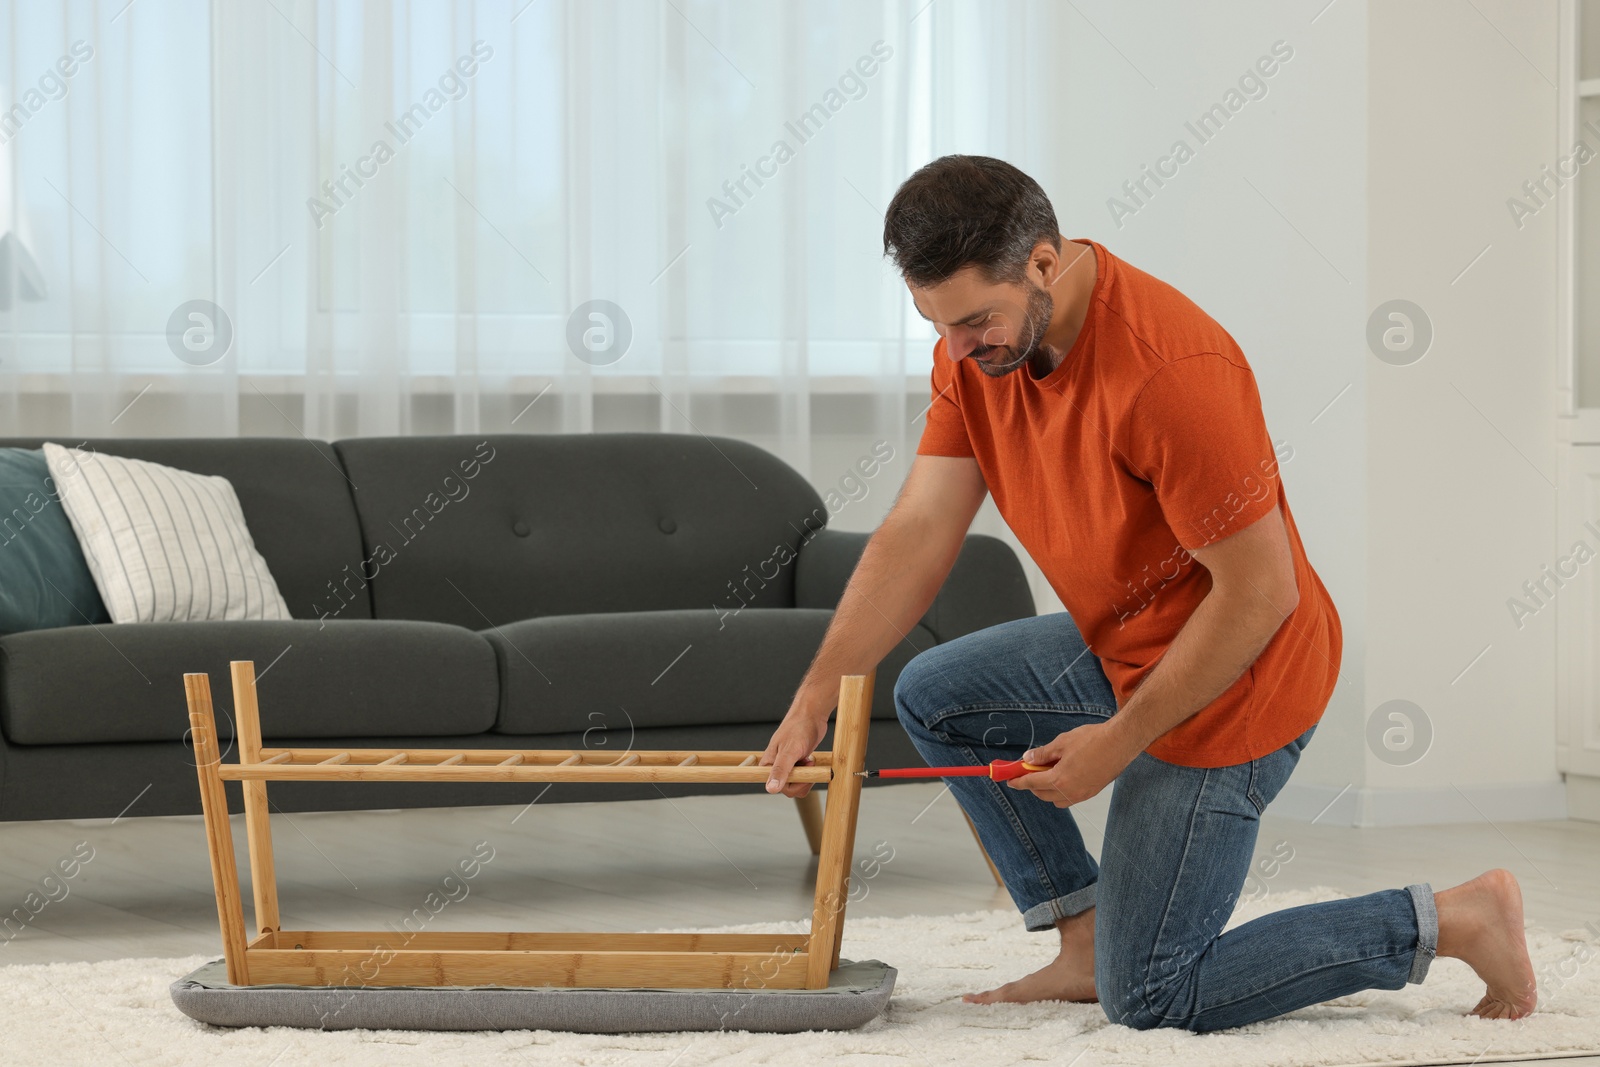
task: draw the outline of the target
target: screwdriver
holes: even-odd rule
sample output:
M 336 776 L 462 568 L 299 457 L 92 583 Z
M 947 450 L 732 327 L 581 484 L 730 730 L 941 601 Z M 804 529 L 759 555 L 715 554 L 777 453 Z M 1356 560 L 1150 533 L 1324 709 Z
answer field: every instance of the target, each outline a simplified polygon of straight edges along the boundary
M 858 771 L 857 775 L 869 778 L 988 777 L 997 781 L 1011 780 L 1028 774 L 1049 769 L 1051 765 L 1036 765 L 1017 760 L 997 760 L 985 765 L 967 765 L 942 767 L 898 768 Z

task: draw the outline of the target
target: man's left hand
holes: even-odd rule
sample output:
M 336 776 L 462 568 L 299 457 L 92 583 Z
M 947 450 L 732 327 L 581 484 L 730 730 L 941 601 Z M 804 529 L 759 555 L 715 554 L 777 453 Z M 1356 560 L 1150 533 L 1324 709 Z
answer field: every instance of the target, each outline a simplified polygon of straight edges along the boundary
M 1022 761 L 1033 764 L 1054 764 L 1046 770 L 1024 775 L 1009 782 L 1010 787 L 1031 791 L 1060 808 L 1083 802 L 1095 796 L 1114 780 L 1142 749 L 1108 723 L 1089 723 L 1063 733 L 1048 743 L 1023 754 Z

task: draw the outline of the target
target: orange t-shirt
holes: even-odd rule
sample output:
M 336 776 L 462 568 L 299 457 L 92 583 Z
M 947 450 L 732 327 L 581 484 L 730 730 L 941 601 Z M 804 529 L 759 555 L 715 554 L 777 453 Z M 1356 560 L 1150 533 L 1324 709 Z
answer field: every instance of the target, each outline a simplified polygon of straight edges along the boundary
M 936 344 L 931 379 L 933 396 L 918 454 L 975 457 L 1000 513 L 1055 590 L 1105 671 L 1121 706 L 1158 661 L 1211 587 L 1210 574 L 1188 552 L 1242 530 L 1280 505 L 1293 553 L 1299 603 L 1256 660 L 1222 695 L 1149 746 L 1151 756 L 1192 767 L 1226 766 L 1259 758 L 1289 743 L 1318 721 L 1336 685 L 1343 635 L 1335 606 L 1306 556 L 1288 506 L 1253 373 L 1234 339 L 1206 313 L 1171 286 L 1117 259 L 1098 243 L 1088 241 L 1099 267 L 1084 325 L 1062 364 L 1040 379 L 1028 367 L 991 379 L 967 359 L 954 364 Z

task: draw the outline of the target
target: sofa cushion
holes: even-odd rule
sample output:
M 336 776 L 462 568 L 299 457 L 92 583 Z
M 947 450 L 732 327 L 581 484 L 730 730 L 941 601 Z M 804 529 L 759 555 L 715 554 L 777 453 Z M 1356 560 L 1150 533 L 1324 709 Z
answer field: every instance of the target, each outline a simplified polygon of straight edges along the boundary
M 208 673 L 221 735 L 232 737 L 229 660 L 254 660 L 258 679 L 263 734 L 265 738 L 463 734 L 490 730 L 496 719 L 498 700 L 496 655 L 484 639 L 472 631 L 440 624 L 410 622 L 295 620 L 169 623 L 64 628 L 0 636 L 0 726 L 12 744 L 37 745 L 178 740 L 186 735 L 188 720 L 182 677 L 186 673 Z
M 0 633 L 109 621 L 109 616 L 48 471 L 42 451 L 0 447 Z
M 706 609 L 575 615 L 528 620 L 484 631 L 497 653 L 501 675 L 501 710 L 496 732 L 523 735 L 586 730 L 591 747 L 613 746 L 626 751 L 633 731 L 678 726 L 779 722 L 785 713 L 834 613 L 825 610 L 750 608 L 730 617 Z M 876 671 L 873 718 L 894 718 L 893 681 L 913 654 L 936 643 L 931 633 L 919 625 L 889 653 Z
M 64 508 L 114 623 L 244 620 L 284 620 L 292 618 L 265 561 L 255 547 L 231 484 L 222 477 L 199 475 L 161 464 L 45 443 L 43 451 Z
M 638 433 L 467 437 L 360 438 L 335 443 L 353 483 L 367 551 L 366 572 L 377 617 L 434 620 L 478 628 L 546 616 L 646 610 L 793 606 L 793 554 L 805 535 L 823 526 L 830 514 L 811 485 L 780 459 L 746 442 L 688 434 Z
M 56 443 L 117 456 L 151 461 L 194 473 L 224 477 L 233 485 L 254 543 L 265 560 L 294 619 L 313 619 L 325 615 L 342 619 L 371 618 L 371 602 L 357 572 L 364 556 L 350 483 L 331 445 L 302 438 L 149 439 L 117 438 L 81 440 L 57 437 Z M 41 448 L 44 438 L 0 439 L 0 447 Z

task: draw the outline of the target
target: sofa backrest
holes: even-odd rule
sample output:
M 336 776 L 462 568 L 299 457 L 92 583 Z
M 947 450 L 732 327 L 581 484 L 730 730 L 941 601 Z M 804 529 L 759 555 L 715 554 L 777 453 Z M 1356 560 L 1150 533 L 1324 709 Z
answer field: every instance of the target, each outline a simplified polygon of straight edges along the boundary
M 689 434 L 601 433 L 359 438 L 334 443 L 352 483 L 366 549 L 364 568 L 377 618 L 432 620 L 482 629 L 528 618 L 566 614 L 685 608 L 789 607 L 794 605 L 794 555 L 801 541 L 826 522 L 829 512 L 808 482 L 776 456 L 743 441 Z
M 370 597 L 361 582 L 348 580 L 346 568 L 356 569 L 365 556 L 350 486 L 331 445 L 300 438 L 109 438 L 85 440 L 56 435 L 48 438 L 0 438 L 0 447 L 37 449 L 47 440 L 69 447 L 81 447 L 109 455 L 149 461 L 200 474 L 224 476 L 232 483 L 254 542 L 264 558 L 294 618 L 317 618 L 324 604 L 343 606 L 339 618 L 372 618 Z M 336 582 L 344 593 L 336 600 L 332 589 Z

